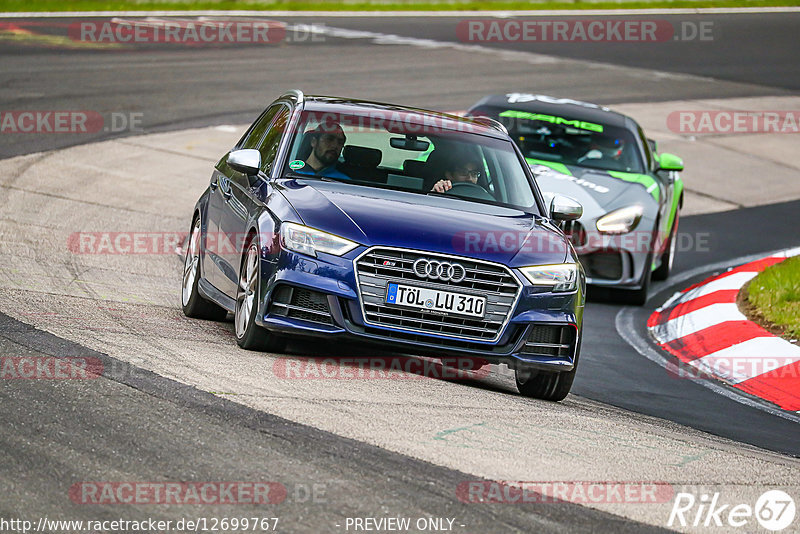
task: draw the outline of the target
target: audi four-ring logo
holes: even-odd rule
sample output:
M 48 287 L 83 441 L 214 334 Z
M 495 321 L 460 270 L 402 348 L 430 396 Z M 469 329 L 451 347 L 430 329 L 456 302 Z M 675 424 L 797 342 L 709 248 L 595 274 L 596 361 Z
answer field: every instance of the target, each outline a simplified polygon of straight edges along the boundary
M 420 259 L 413 263 L 413 269 L 416 275 L 420 277 L 435 280 L 447 281 L 457 283 L 463 281 L 466 276 L 466 269 L 460 264 L 432 260 Z

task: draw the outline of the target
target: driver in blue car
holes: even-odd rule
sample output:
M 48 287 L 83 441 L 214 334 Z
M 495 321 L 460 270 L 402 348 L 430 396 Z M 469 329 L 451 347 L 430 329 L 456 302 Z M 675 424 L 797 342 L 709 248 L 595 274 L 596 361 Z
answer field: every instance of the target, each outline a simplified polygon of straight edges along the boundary
M 346 142 L 346 137 L 340 124 L 333 122 L 319 124 L 315 129 L 304 134 L 310 138 L 310 153 L 305 160 L 305 166 L 295 170 L 295 172 L 337 179 L 350 180 L 351 178 L 337 169 L 336 165 Z
M 479 164 L 477 160 L 468 157 L 464 158 L 453 155 L 447 159 L 444 174 L 445 178 L 438 181 L 432 187 L 432 192 L 444 193 L 452 188 L 454 183 L 469 183 L 477 185 L 482 173 L 479 169 Z

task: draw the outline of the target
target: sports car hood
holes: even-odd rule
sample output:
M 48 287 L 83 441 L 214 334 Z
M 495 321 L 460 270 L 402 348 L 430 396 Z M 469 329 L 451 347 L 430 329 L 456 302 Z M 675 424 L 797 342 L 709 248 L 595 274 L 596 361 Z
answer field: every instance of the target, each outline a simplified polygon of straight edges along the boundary
M 281 192 L 290 203 L 306 225 L 338 235 L 367 246 L 380 245 L 467 256 L 516 266 L 561 263 L 566 259 L 568 246 L 563 236 L 544 219 L 519 210 L 456 199 L 317 180 L 287 179 L 279 184 Z
M 625 196 L 626 201 L 633 199 L 642 203 L 652 203 L 658 192 L 658 186 L 653 179 L 645 175 L 599 170 L 576 166 L 569 166 L 534 160 L 528 160 L 540 188 L 545 196 L 549 194 L 559 194 L 569 196 L 583 205 L 585 217 L 603 214 L 620 206 L 620 197 Z

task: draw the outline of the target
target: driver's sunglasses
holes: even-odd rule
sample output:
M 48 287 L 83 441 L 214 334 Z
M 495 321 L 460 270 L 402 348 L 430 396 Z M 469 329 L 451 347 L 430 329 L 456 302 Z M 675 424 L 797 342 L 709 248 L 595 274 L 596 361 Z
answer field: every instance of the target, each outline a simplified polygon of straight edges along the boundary
M 469 178 L 477 180 L 482 176 L 482 172 L 479 170 L 460 169 L 456 171 L 459 176 L 468 176 Z

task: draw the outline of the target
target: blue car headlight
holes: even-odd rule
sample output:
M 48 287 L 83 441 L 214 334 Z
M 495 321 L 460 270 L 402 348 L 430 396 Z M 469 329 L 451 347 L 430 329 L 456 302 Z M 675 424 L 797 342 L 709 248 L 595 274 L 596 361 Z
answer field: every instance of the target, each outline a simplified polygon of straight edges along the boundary
M 578 268 L 576 264 L 572 263 L 546 265 L 523 267 L 519 269 L 527 279 L 535 286 L 547 286 L 552 287 L 552 292 L 563 292 L 572 291 L 577 288 L 578 276 Z
M 280 227 L 281 244 L 285 249 L 315 257 L 318 251 L 338 256 L 343 255 L 357 247 L 358 244 L 344 238 L 319 230 L 298 224 L 286 222 Z

